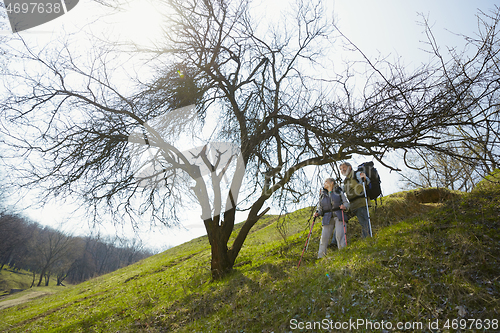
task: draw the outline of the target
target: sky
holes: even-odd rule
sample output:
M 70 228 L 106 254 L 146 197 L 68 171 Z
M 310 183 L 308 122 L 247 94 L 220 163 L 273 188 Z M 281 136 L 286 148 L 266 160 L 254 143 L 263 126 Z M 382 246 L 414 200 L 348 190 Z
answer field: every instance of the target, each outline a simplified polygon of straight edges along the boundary
M 406 66 L 417 66 L 428 59 L 429 55 L 426 50 L 424 29 L 421 24 L 423 18 L 419 14 L 427 18 L 440 45 L 461 48 L 463 40 L 452 33 L 472 35 L 477 31 L 477 9 L 488 11 L 493 8 L 497 1 L 475 0 L 421 0 L 417 1 L 391 0 L 333 0 L 330 4 L 335 16 L 337 28 L 372 60 L 387 57 L 394 59 L 400 58 Z M 145 42 L 149 39 L 159 38 L 162 32 L 159 24 L 161 17 L 153 5 L 144 0 L 133 0 L 128 11 L 118 15 L 109 14 L 89 0 L 80 0 L 77 6 L 66 14 L 52 21 L 21 33 L 21 35 L 38 40 L 42 43 L 50 42 L 65 27 L 71 26 L 76 31 L 91 21 L 92 31 L 98 33 L 106 31 L 116 38 L 130 38 L 136 41 Z M 148 246 L 158 249 L 163 249 L 169 246 L 177 245 L 206 233 L 200 218 L 195 214 L 185 214 L 184 229 L 168 229 L 161 227 L 145 227 L 139 235 Z M 27 209 L 24 213 L 39 223 L 55 226 L 72 233 L 84 233 L 89 232 L 87 224 L 80 222 L 78 215 L 71 215 L 70 209 L 60 202 L 56 202 L 41 209 Z M 397 174 L 376 163 L 382 179 L 382 190 L 385 195 L 401 190 L 402 185 Z M 288 8 L 286 1 L 265 1 L 259 5 L 264 6 L 263 15 L 270 19 L 280 10 Z M 395 166 L 403 168 L 401 161 L 395 155 L 387 160 Z M 112 234 L 116 233 L 114 226 L 108 226 L 100 232 Z M 354 166 L 368 159 L 357 157 L 351 162 Z M 131 230 L 126 227 L 118 230 L 118 234 L 130 234 Z M 0 33 L 7 34 L 12 32 L 4 29 Z

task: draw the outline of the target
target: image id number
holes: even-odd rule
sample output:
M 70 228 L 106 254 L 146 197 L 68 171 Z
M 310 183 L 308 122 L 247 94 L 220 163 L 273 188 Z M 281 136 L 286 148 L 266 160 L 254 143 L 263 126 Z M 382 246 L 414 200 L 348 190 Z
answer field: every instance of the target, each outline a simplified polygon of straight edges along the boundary
M 499 320 L 497 319 L 489 320 L 491 319 L 454 319 L 452 320 L 448 319 L 445 323 L 443 329 L 463 329 L 486 330 L 491 330 L 489 329 L 497 330 L 499 327 Z
M 51 14 L 53 13 L 58 14 L 64 11 L 60 3 L 51 3 L 49 2 L 45 3 L 39 2 L 41 3 L 33 2 L 25 3 L 9 3 L 6 8 L 6 12 L 9 14 L 26 14 L 28 13 L 33 14 L 37 13 L 42 14 Z

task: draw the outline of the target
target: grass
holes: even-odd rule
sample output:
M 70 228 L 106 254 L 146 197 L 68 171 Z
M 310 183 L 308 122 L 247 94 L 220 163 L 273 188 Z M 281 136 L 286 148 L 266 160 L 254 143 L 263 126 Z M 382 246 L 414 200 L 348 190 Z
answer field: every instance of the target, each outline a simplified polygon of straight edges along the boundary
M 16 270 L 6 266 L 0 271 L 0 296 L 8 295 L 11 289 L 27 289 L 31 286 L 33 278 L 32 273 L 24 270 Z M 56 279 L 52 275 L 49 281 L 49 286 L 56 286 Z M 35 282 L 38 283 L 38 275 Z M 43 284 L 45 284 L 45 280 L 43 280 Z
M 322 325 L 331 324 L 324 331 L 336 331 L 334 324 L 363 319 L 365 326 L 357 327 L 357 331 L 373 331 L 382 321 L 394 325 L 399 322 L 414 326 L 407 331 L 430 331 L 429 324 L 440 324 L 439 331 L 455 331 L 452 320 L 464 320 L 472 326 L 478 323 L 470 320 L 500 320 L 500 314 L 500 224 L 500 187 L 497 183 L 483 182 L 471 194 L 455 194 L 442 203 L 422 204 L 411 200 L 411 191 L 384 197 L 383 204 L 371 210 L 374 239 L 359 239 L 360 229 L 358 223 L 352 219 L 348 226 L 348 247 L 340 251 L 330 249 L 326 258 L 315 259 L 322 226 L 315 224 L 310 246 L 299 269 L 297 265 L 310 225 L 311 209 L 303 209 L 285 217 L 288 221 L 286 242 L 276 228 L 277 216 L 267 216 L 260 221 L 247 240 L 237 260 L 234 272 L 221 281 L 211 282 L 209 270 L 210 248 L 204 236 L 125 268 L 53 294 L 1 311 L 0 331 L 21 332 L 264 332 L 321 331 Z M 479 331 L 476 327 L 468 326 L 461 331 Z M 489 331 L 500 331 L 491 326 Z
M 4 267 L 4 269 L 0 270 L 0 297 L 9 293 L 11 289 L 25 289 L 30 287 L 32 280 L 32 274 L 28 272 L 24 271 L 20 271 L 18 272 L 7 267 Z

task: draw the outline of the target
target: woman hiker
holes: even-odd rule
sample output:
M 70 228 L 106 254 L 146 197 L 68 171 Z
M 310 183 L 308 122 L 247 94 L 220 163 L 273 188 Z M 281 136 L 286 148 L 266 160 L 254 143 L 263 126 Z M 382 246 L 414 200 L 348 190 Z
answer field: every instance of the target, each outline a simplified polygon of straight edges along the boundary
M 320 199 L 314 217 L 322 216 L 322 232 L 318 254 L 318 258 L 322 258 L 326 253 L 327 247 L 330 239 L 331 239 L 334 229 L 336 230 L 336 235 L 335 235 L 339 249 L 340 249 L 346 246 L 346 239 L 344 217 L 344 211 L 349 209 L 349 202 L 340 187 L 335 184 L 335 180 L 332 178 L 327 178 L 324 183 L 324 187 L 320 192 Z

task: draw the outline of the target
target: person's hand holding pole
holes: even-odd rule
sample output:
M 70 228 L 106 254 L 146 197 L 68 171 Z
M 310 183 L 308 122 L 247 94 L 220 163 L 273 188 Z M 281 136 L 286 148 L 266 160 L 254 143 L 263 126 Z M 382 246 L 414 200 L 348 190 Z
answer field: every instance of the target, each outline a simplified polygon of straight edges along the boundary
M 363 172 L 361 172 L 360 175 L 361 180 L 364 182 L 366 181 L 366 174 Z

